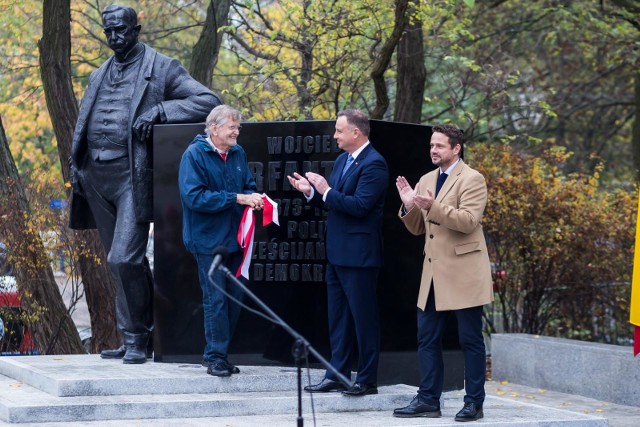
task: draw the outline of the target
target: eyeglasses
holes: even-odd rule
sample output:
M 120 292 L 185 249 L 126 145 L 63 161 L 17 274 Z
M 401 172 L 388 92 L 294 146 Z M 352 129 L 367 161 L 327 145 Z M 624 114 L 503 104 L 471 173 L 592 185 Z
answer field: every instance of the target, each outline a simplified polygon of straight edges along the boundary
M 210 127 L 211 126 L 215 126 L 219 128 L 226 127 L 232 131 L 232 132 L 239 131 L 243 128 L 242 127 L 241 125 L 227 125 L 219 126 L 215 123 L 211 123 Z

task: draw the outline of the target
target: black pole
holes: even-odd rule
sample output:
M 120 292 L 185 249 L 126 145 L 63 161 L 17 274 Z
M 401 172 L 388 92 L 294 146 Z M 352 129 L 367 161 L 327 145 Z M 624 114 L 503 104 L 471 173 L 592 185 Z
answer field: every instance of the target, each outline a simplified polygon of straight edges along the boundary
M 297 427 L 303 427 L 304 421 L 302 415 L 302 362 L 307 358 L 308 352 L 303 343 L 300 339 L 296 339 L 293 345 L 292 350 L 292 354 L 294 358 L 296 364 L 297 370 L 297 386 L 298 410 Z
M 352 387 L 353 383 L 333 367 L 320 353 L 315 350 L 305 338 L 291 327 L 274 312 L 239 280 L 230 271 L 227 267 L 221 264 L 217 268 L 230 280 L 238 286 L 265 312 L 293 337 L 295 341 L 292 351 L 297 366 L 298 398 L 298 427 L 302 427 L 303 423 L 302 412 L 302 391 L 301 370 L 302 360 L 306 358 L 309 352 L 315 357 L 330 371 L 336 376 L 340 382 L 348 388 Z M 216 269 L 212 264 L 212 268 L 209 272 L 209 280 L 217 287 L 211 276 Z

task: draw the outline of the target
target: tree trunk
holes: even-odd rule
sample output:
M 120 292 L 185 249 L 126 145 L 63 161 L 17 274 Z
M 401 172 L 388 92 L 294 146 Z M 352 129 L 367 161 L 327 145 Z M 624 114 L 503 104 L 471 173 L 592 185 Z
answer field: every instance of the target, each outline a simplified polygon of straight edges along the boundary
M 389 99 L 384 74 L 387 70 L 393 54 L 400 39 L 409 17 L 408 10 L 409 0 L 395 0 L 395 14 L 394 27 L 391 35 L 382 47 L 379 54 L 373 64 L 371 75 L 374 85 L 376 96 L 376 105 L 371 115 L 371 119 L 382 119 L 389 106 Z
M 48 109 L 58 144 L 58 151 L 65 182 L 69 182 L 69 160 L 74 129 L 78 114 L 78 106 L 72 89 L 70 57 L 71 44 L 70 29 L 71 18 L 70 9 L 70 0 L 43 0 L 43 36 L 39 43 L 41 75 Z M 91 321 L 92 333 L 92 351 L 117 347 L 119 342 L 116 328 L 115 305 L 115 286 L 111 275 L 106 266 L 104 252 L 98 232 L 95 230 L 76 232 L 76 248 L 83 248 L 82 255 L 78 259 Z M 68 196 L 71 188 L 67 188 Z
M 41 239 L 37 229 L 32 226 L 30 207 L 8 144 L 2 122 L 0 117 L 0 197 L 2 209 L 2 225 L 0 232 L 11 253 L 22 310 L 27 314 L 27 324 L 33 334 L 35 346 L 41 354 L 61 354 L 80 353 L 84 351 L 79 335 L 63 301 Z
M 640 184 L 640 71 L 635 76 L 635 94 L 634 98 L 635 102 L 635 116 L 632 134 L 632 143 L 633 163 L 636 182 Z
M 206 18 L 202 32 L 198 41 L 193 48 L 191 62 L 189 71 L 192 77 L 207 87 L 212 88 L 212 75 L 217 62 L 223 34 L 218 29 L 226 24 L 231 2 L 230 0 L 211 0 L 207 10 Z
M 398 71 L 396 100 L 394 120 L 399 122 L 414 123 L 421 123 L 421 117 L 424 94 L 426 77 L 426 70 L 424 62 L 424 51 L 422 25 L 421 21 L 416 20 L 414 23 L 408 23 L 405 31 L 398 45 L 397 52 Z

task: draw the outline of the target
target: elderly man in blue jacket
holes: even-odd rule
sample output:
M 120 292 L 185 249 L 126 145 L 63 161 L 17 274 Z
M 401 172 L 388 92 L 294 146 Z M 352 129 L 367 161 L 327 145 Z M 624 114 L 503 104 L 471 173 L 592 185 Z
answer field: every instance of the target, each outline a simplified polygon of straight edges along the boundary
M 227 361 L 227 352 L 240 312 L 239 303 L 243 297 L 242 289 L 229 281 L 220 270 L 214 273 L 213 280 L 219 289 L 209 282 L 208 274 L 213 258 L 213 250 L 220 245 L 226 247 L 230 253 L 227 262 L 228 270 L 235 271 L 241 265 L 243 253 L 237 241 L 237 231 L 246 205 L 254 209 L 263 209 L 263 197 L 256 193 L 256 183 L 249 169 L 245 151 L 237 144 L 241 118 L 240 112 L 227 105 L 222 105 L 213 109 L 206 119 L 205 135 L 198 135 L 187 148 L 181 159 L 178 182 L 183 211 L 183 239 L 186 249 L 196 257 L 200 283 L 203 294 L 204 324 L 206 343 L 202 364 L 207 367 L 207 373 L 216 376 L 229 376 L 240 371 Z

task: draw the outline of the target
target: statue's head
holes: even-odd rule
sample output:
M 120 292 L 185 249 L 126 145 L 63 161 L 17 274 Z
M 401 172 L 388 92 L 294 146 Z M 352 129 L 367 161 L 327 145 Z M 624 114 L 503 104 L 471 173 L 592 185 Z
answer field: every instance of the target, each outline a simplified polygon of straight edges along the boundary
M 133 8 L 116 5 L 112 5 L 105 8 L 102 13 L 103 27 L 107 41 L 111 49 L 118 55 L 124 55 L 132 49 L 137 43 L 141 26 L 137 24 L 137 14 Z

